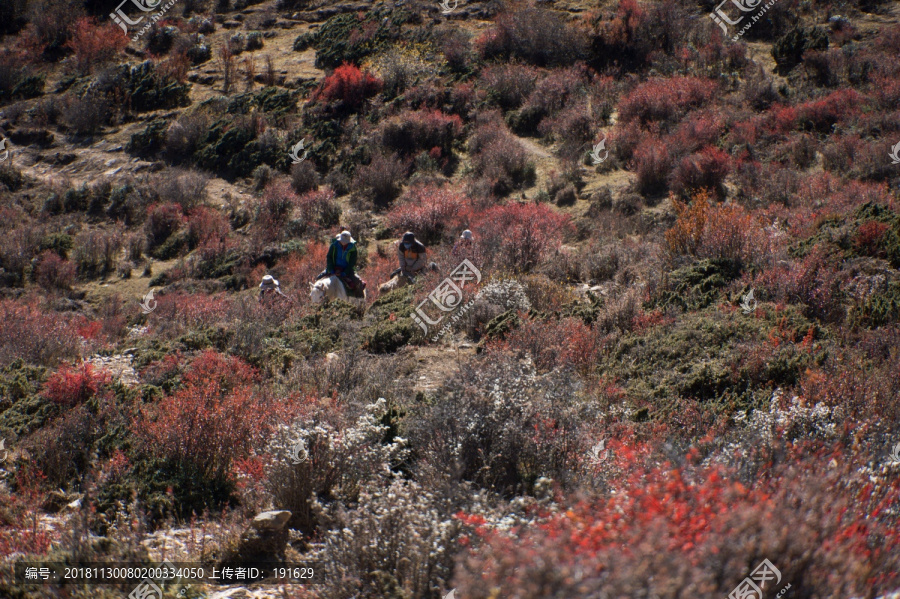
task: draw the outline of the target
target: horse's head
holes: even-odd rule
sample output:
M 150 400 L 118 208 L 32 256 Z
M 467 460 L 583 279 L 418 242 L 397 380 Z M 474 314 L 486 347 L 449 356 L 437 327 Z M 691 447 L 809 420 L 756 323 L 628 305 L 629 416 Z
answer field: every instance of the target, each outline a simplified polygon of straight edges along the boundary
M 313 304 L 320 304 L 324 302 L 326 295 L 325 291 L 322 284 L 325 281 L 320 281 L 310 285 L 311 290 L 310 295 L 310 299 Z

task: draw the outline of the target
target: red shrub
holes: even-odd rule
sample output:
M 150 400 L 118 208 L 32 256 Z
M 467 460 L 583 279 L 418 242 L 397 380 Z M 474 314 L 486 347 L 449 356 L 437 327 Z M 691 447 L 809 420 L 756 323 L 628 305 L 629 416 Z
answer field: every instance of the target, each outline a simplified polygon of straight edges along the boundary
M 767 469 L 764 476 L 752 477 L 719 467 L 696 468 L 664 462 L 661 466 L 635 467 L 643 458 L 640 445 L 608 439 L 602 469 L 616 490 L 533 515 L 529 523 L 509 529 L 476 514 L 456 516 L 479 538 L 461 558 L 454 585 L 464 596 L 487 597 L 481 590 L 488 588 L 499 596 L 541 597 L 551 588 L 560 596 L 666 596 L 672 589 L 703 588 L 707 597 L 726 596 L 764 559 L 769 559 L 783 577 L 777 585 L 771 579 L 765 589 L 771 597 L 779 587 L 800 584 L 813 595 L 857 596 L 867 591 L 877 594 L 893 590 L 897 585 L 898 545 L 893 519 L 885 516 L 896 503 L 897 482 L 878 485 L 853 470 L 862 464 L 848 463 L 837 447 L 827 447 L 820 456 L 803 456 Z M 696 446 L 685 456 L 687 463 L 700 457 Z M 874 537 L 886 539 L 876 547 L 868 540 Z M 746 456 L 741 467 L 754 458 Z
M 335 200 L 335 194 L 333 190 L 327 188 L 319 190 L 310 191 L 300 196 L 297 201 L 301 220 L 307 223 L 323 227 L 327 227 L 336 225 L 340 219 L 341 209 Z
M 217 209 L 204 206 L 200 206 L 190 211 L 187 220 L 187 232 L 189 244 L 193 248 L 203 245 L 223 244 L 232 230 L 227 216 Z
M 59 368 L 47 381 L 43 392 L 46 397 L 58 404 L 71 407 L 83 403 L 98 393 L 101 387 L 109 383 L 111 379 L 109 374 L 105 372 L 95 372 L 91 363 L 84 363 L 78 368 L 74 368 L 67 363 L 62 363 Z
M 256 217 L 257 232 L 264 241 L 271 241 L 278 239 L 281 235 L 282 229 L 297 204 L 299 199 L 289 183 L 282 181 L 271 184 L 266 188 L 259 202 Z
M 207 479 L 221 479 L 229 477 L 234 460 L 248 455 L 251 449 L 259 445 L 277 417 L 277 410 L 253 391 L 258 374 L 239 358 L 225 356 L 212 351 L 206 351 L 194 360 L 182 378 L 182 385 L 174 394 L 164 398 L 156 405 L 142 411 L 141 416 L 133 424 L 133 430 L 148 452 L 195 468 Z
M 457 236 L 461 230 L 467 228 L 470 217 L 469 200 L 462 194 L 447 187 L 417 186 L 410 189 L 399 201 L 387 216 L 387 224 L 396 232 L 414 231 L 421 240 L 427 243 L 439 242 L 446 232 Z
M 554 115 L 572 104 L 572 100 L 577 97 L 584 97 L 587 92 L 592 73 L 581 63 L 569 68 L 552 69 L 537 84 L 534 90 L 529 96 L 522 110 L 527 120 L 536 125 L 541 119 Z M 524 123 L 526 130 L 529 123 Z
M 681 156 L 695 152 L 704 146 L 716 144 L 725 127 L 724 119 L 720 113 L 709 110 L 702 110 L 690 114 L 687 119 L 678 126 L 673 133 L 665 138 L 667 144 L 671 153 L 677 156 Z
M 127 36 L 120 27 L 112 23 L 106 22 L 99 24 L 92 18 L 80 18 L 75 23 L 69 40 L 66 44 L 74 53 L 77 68 L 83 75 L 88 73 L 95 67 L 112 60 L 125 49 L 129 41 Z
M 772 107 L 765 113 L 766 119 L 764 130 L 767 135 L 784 135 L 793 130 L 799 122 L 800 114 L 797 108 L 778 104 Z
M 728 173 L 729 158 L 726 153 L 712 146 L 706 146 L 701 151 L 686 157 L 681 160 L 669 177 L 670 187 L 676 193 L 683 195 L 701 189 L 707 189 L 717 193 Z
M 644 124 L 654 121 L 668 123 L 680 119 L 689 109 L 702 106 L 712 99 L 718 88 L 715 81 L 693 77 L 678 77 L 668 78 L 653 78 L 637 86 L 619 102 L 619 118 L 624 122 L 636 120 Z
M 272 270 L 273 275 L 289 281 L 295 281 L 301 289 L 300 295 L 301 299 L 308 298 L 308 292 L 307 283 L 312 282 L 317 275 L 325 269 L 327 252 L 330 245 L 317 241 L 311 241 L 307 243 L 305 252 L 301 257 L 294 253 L 277 264 Z
M 664 192 L 667 187 L 667 180 L 672 164 L 672 157 L 666 143 L 651 134 L 643 136 L 633 155 L 632 169 L 636 175 L 636 184 L 639 194 L 651 195 Z
M 487 250 L 486 259 L 497 267 L 508 268 L 515 271 L 525 271 L 535 267 L 551 252 L 558 249 L 566 232 L 572 229 L 569 216 L 557 212 L 543 204 L 527 204 L 512 203 L 493 207 L 474 217 L 475 222 L 471 228 L 476 238 Z
M 382 129 L 382 143 L 391 150 L 406 155 L 437 147 L 445 154 L 450 155 L 454 140 L 462 133 L 462 119 L 456 115 L 448 115 L 438 110 L 423 109 L 416 111 L 406 111 L 385 123 Z
M 220 294 L 214 295 L 208 295 L 203 293 L 189 294 L 179 291 L 156 296 L 157 307 L 148 315 L 148 322 L 153 326 L 154 330 L 165 331 L 172 329 L 174 334 L 178 334 L 182 331 L 210 325 L 220 321 L 230 308 L 232 304 L 228 297 Z
M 366 99 L 380 92 L 382 85 L 382 81 L 368 72 L 363 72 L 354 65 L 346 63 L 336 68 L 331 75 L 327 76 L 314 95 L 314 99 L 328 103 L 339 102 L 347 109 L 354 110 L 362 106 Z
M 746 210 L 738 204 L 710 205 L 708 191 L 702 190 L 693 195 L 690 204 L 685 204 L 676 200 L 672 203 L 678 218 L 672 228 L 665 232 L 665 237 L 669 250 L 675 254 L 685 254 L 705 258 L 723 258 L 751 264 L 764 262 L 769 255 L 769 245 L 765 234 L 760 226 Z
M 6 365 L 19 357 L 28 362 L 43 365 L 51 365 L 62 358 L 73 357 L 77 355 L 79 348 L 79 341 L 74 331 L 70 328 L 68 319 L 37 301 L 0 300 L 0 365 Z
M 830 133 L 835 124 L 847 122 L 858 113 L 864 98 L 860 93 L 853 89 L 840 89 L 821 99 L 804 103 L 797 107 L 800 123 L 804 126 L 821 133 Z
M 501 340 L 492 341 L 488 345 L 489 349 L 505 351 L 525 351 L 529 353 L 538 369 L 547 371 L 562 367 L 573 367 L 586 373 L 597 361 L 601 347 L 600 336 L 580 319 L 572 318 L 541 320 L 526 318 L 519 327 L 511 331 Z
M 163 204 L 155 204 L 150 207 L 148 211 L 145 227 L 147 232 L 149 246 L 153 248 L 165 242 L 169 236 L 180 228 L 185 219 L 180 205 L 175 203 L 167 203 Z
M 62 258 L 53 251 L 45 250 L 39 257 L 34 273 L 34 279 L 41 287 L 47 290 L 66 290 L 70 289 L 76 273 L 76 266 L 71 262 Z
M 868 221 L 859 226 L 853 241 L 854 247 L 861 253 L 868 255 L 877 256 L 881 251 L 879 244 L 882 237 L 886 231 L 890 228 L 887 224 L 876 221 Z

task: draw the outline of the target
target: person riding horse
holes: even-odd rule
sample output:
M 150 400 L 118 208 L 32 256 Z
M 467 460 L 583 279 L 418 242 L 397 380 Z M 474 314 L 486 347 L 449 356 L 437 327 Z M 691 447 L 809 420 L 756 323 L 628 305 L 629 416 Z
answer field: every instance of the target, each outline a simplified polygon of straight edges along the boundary
M 315 278 L 318 280 L 333 275 L 338 277 L 346 287 L 348 293 L 359 294 L 365 289 L 365 283 L 356 274 L 355 270 L 358 258 L 356 240 L 352 238 L 351 232 L 344 230 L 333 240 L 326 256 L 326 269 Z

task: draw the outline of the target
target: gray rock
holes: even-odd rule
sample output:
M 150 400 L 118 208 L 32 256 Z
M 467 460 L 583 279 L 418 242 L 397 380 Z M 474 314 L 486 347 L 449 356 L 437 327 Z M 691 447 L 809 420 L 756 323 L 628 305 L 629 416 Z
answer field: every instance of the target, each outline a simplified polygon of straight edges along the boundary
M 262 563 L 280 563 L 284 561 L 286 548 L 289 538 L 289 532 L 286 525 L 291 516 L 291 511 L 269 511 L 258 514 L 253 520 L 247 530 L 242 534 L 236 547 L 228 552 L 218 564 L 223 567 L 236 567 Z
M 278 511 L 269 511 L 258 514 L 251 523 L 251 527 L 259 531 L 278 531 L 282 530 L 289 520 L 292 514 L 290 511 L 284 510 Z

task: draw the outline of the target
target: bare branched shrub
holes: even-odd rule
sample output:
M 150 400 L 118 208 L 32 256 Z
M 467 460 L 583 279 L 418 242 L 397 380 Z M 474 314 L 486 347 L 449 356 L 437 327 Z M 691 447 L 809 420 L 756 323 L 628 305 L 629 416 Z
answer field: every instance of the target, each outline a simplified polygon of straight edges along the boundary
M 447 588 L 453 572 L 453 561 L 460 524 L 435 495 L 414 481 L 395 480 L 388 488 L 365 489 L 361 494 L 359 504 L 350 510 L 336 509 L 331 511 L 332 520 L 331 529 L 325 535 L 321 554 L 321 565 L 329 582 L 322 588 L 325 594 L 336 599 L 397 596 L 420 597 L 430 596 L 435 588 Z
M 42 235 L 42 229 L 33 223 L 19 221 L 13 221 L 7 224 L 11 225 L 15 222 L 19 226 L 4 227 L 0 236 L 0 265 L 4 270 L 0 279 L 6 284 L 21 285 L 24 281 L 26 268 L 30 265 L 30 261 L 37 251 Z
M 428 56 L 416 47 L 394 45 L 364 63 L 364 68 L 376 74 L 384 83 L 383 90 L 387 99 L 395 97 L 414 85 L 420 80 L 435 72 L 437 66 L 433 57 Z
M 122 246 L 122 237 L 117 231 L 105 231 L 96 229 L 81 233 L 75 239 L 73 251 L 73 258 L 78 267 L 80 275 L 88 278 L 97 276 L 101 276 L 114 271 L 118 254 Z
M 507 195 L 512 191 L 532 184 L 535 179 L 535 164 L 529 153 L 508 129 L 496 113 L 489 113 L 478 119 L 475 130 L 469 139 L 468 146 L 471 157 L 473 174 L 487 182 L 493 193 L 499 196 Z
M 156 176 L 152 182 L 153 187 L 161 202 L 179 204 L 182 208 L 186 212 L 206 202 L 206 189 L 208 182 L 208 176 L 192 170 L 173 169 Z
M 541 477 L 548 477 L 563 484 L 571 483 L 578 458 L 576 438 L 581 421 L 590 415 L 580 414 L 577 399 L 582 386 L 578 378 L 570 374 L 554 373 L 538 376 L 532 366 L 501 352 L 493 352 L 489 356 L 463 364 L 459 374 L 449 381 L 441 391 L 441 401 L 428 406 L 418 407 L 408 416 L 407 428 L 410 441 L 428 465 L 458 481 L 469 481 L 491 491 L 507 495 L 532 492 L 535 481 Z
M 170 124 L 167 130 L 164 148 L 167 157 L 178 162 L 186 160 L 193 154 L 201 137 L 206 133 L 209 127 L 209 118 L 204 112 L 194 112 L 193 113 L 183 114 Z
M 358 167 L 352 186 L 354 196 L 362 203 L 369 201 L 378 206 L 384 206 L 393 201 L 400 193 L 409 170 L 408 161 L 403 160 L 395 154 L 375 154 L 369 164 Z
M 633 319 L 639 313 L 643 300 L 644 292 L 642 288 L 627 288 L 622 293 L 615 295 L 607 300 L 602 311 L 598 316 L 593 326 L 602 333 L 618 331 L 627 331 L 631 329 Z
M 292 165 L 291 170 L 291 181 L 293 189 L 299 194 L 318 189 L 320 177 L 311 161 L 305 160 L 297 164 Z
M 289 374 L 291 388 L 309 390 L 322 396 L 337 390 L 339 399 L 367 404 L 375 402 L 378 398 L 387 396 L 386 390 L 390 389 L 392 394 L 387 398 L 409 396 L 410 386 L 402 377 L 405 363 L 403 358 L 393 355 L 375 355 L 356 349 L 344 349 L 337 359 L 306 360 L 297 364 Z
M 244 81 L 244 87 L 245 91 L 250 91 L 255 83 L 256 71 L 255 61 L 252 56 L 246 58 L 241 62 L 242 68 L 242 73 Z
M 112 115 L 108 101 L 99 94 L 89 93 L 83 96 L 69 97 L 62 110 L 62 121 L 72 132 L 78 135 L 87 135 L 96 133 L 109 122 Z
M 233 88 L 236 70 L 236 65 L 233 53 L 228 44 L 223 44 L 219 52 L 218 62 L 222 73 L 222 83 L 223 93 L 227 95 L 231 93 Z
M 550 66 L 554 65 L 567 66 L 586 56 L 589 45 L 587 37 L 583 31 L 569 24 L 564 13 L 539 6 L 517 6 L 502 13 L 496 19 L 494 29 L 488 31 L 476 40 L 475 45 L 483 58 L 517 58 L 538 66 Z
M 266 488 L 271 493 L 275 507 L 292 511 L 291 526 L 310 535 L 317 530 L 323 502 L 339 501 L 346 505 L 356 501 L 362 488 L 390 477 L 390 465 L 403 457 L 406 451 L 402 440 L 387 444 L 381 444 L 388 427 L 377 422 L 387 410 L 386 400 L 381 399 L 366 407 L 366 411 L 354 425 L 342 431 L 320 418 L 296 423 L 290 427 L 282 427 L 274 436 L 267 449 L 271 461 L 266 473 Z M 302 448 L 297 454 L 293 449 L 296 445 Z

